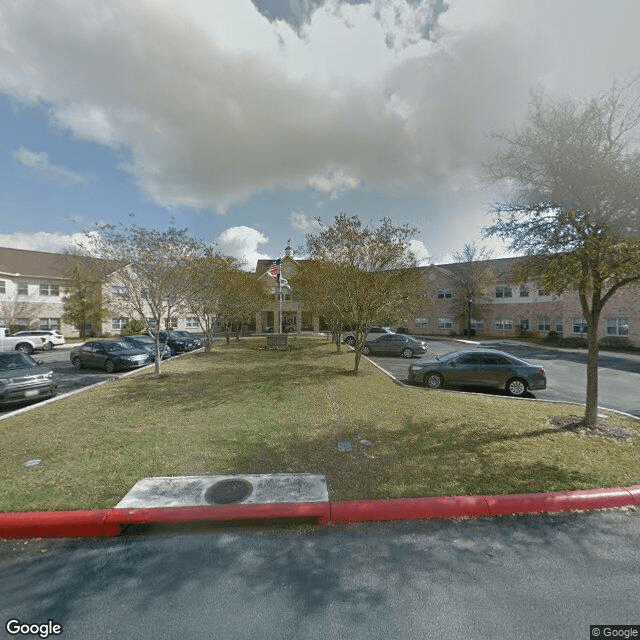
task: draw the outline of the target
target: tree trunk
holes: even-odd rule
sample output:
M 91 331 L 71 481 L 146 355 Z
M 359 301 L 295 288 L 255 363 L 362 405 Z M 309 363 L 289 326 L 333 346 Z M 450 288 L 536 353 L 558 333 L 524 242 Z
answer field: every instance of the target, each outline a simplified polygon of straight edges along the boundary
M 591 317 L 588 321 L 587 349 L 587 376 L 586 399 L 586 405 L 584 421 L 587 426 L 595 426 L 597 423 L 598 405 L 598 358 L 599 354 L 598 339 L 598 330 L 599 312 L 592 312 Z
M 164 350 L 165 345 L 163 345 L 161 350 L 159 332 L 156 332 L 155 340 L 156 346 L 156 354 L 154 364 L 154 369 L 155 375 L 159 376 L 161 371 L 161 355 Z

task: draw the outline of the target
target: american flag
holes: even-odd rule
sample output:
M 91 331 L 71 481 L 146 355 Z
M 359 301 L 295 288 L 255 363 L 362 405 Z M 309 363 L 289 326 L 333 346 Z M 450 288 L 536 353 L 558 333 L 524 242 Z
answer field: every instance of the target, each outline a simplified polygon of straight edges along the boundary
M 270 276 L 275 278 L 277 277 L 281 270 L 281 260 L 280 258 L 276 260 L 270 265 L 268 272 Z

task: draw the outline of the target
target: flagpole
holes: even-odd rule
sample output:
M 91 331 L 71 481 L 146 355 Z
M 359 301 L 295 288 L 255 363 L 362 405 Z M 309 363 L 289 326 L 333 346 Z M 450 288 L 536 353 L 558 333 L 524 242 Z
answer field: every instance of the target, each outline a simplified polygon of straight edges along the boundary
M 282 297 L 281 293 L 282 289 L 281 277 L 282 269 L 282 262 L 280 262 L 280 270 L 278 274 L 277 273 L 279 288 L 279 301 L 278 320 L 279 334 L 282 334 Z

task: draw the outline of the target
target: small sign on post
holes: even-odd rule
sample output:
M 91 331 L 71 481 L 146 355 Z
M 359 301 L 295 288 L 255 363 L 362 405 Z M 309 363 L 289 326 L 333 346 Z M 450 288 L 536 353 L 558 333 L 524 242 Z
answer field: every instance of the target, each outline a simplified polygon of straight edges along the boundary
M 288 335 L 270 335 L 266 337 L 266 348 L 278 348 L 282 347 L 287 348 L 288 346 Z

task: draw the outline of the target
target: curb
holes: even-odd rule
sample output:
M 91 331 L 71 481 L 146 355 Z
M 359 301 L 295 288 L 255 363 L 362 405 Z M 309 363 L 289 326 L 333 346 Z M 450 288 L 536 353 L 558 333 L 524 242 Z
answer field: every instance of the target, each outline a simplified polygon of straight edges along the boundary
M 128 525 L 193 523 L 200 522 L 260 522 L 312 520 L 318 525 L 325 525 L 402 520 L 417 520 L 486 517 L 505 515 L 565 512 L 640 506 L 640 485 L 609 489 L 596 489 L 530 494 L 456 496 L 378 500 L 235 505 L 221 506 L 142 508 L 138 509 L 111 509 L 47 512 L 0 513 L 0 538 L 7 539 L 84 537 L 113 537 L 123 533 Z

